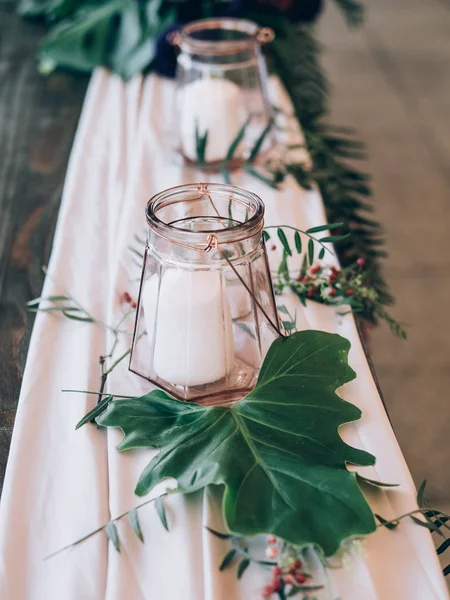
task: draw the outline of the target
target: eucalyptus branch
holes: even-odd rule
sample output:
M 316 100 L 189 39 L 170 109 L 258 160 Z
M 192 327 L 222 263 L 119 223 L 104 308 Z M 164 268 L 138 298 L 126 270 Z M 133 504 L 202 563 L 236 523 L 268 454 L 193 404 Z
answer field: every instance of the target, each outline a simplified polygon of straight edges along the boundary
M 102 525 L 93 531 L 75 541 L 44 557 L 44 560 L 48 560 L 69 549 L 85 541 L 100 532 L 104 530 L 112 523 L 114 523 L 129 515 L 133 511 L 137 510 L 166 496 L 168 494 L 166 493 L 160 496 L 153 498 L 142 503 L 132 509 L 130 509 L 121 514 L 107 522 Z
M 317 238 L 311 234 L 311 230 L 322 231 L 329 229 L 333 229 L 344 226 L 344 223 L 335 223 L 337 224 L 326 225 L 312 228 L 309 230 L 302 230 L 293 226 L 289 225 L 281 225 L 265 226 L 264 231 L 271 229 L 288 229 L 304 235 L 314 242 L 320 245 L 325 251 L 330 253 L 332 255 L 336 254 L 325 244 L 330 243 L 334 243 L 346 239 L 351 235 L 348 233 L 343 235 L 335 236 L 327 236 L 324 238 Z

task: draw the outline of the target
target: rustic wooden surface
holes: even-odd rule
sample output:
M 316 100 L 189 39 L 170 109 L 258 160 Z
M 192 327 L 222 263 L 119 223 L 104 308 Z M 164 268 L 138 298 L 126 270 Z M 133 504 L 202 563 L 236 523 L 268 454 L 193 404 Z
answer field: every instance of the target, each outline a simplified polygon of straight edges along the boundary
M 48 262 L 68 158 L 87 83 L 86 77 L 63 74 L 56 74 L 49 78 L 42 77 L 36 70 L 35 55 L 44 30 L 41 24 L 22 21 L 15 13 L 16 1 L 0 3 L 0 383 L 0 491 L 2 486 L 24 366 L 34 317 L 26 311 L 26 301 L 40 294 L 43 281 L 42 266 Z

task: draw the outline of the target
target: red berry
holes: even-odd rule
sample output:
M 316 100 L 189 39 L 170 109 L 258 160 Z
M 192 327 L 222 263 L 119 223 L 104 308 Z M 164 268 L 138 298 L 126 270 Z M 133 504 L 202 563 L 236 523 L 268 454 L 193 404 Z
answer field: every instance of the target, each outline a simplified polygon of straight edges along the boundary
M 277 247 L 275 247 L 277 246 L 273 244 L 270 249 L 273 251 L 275 251 Z
M 308 298 L 312 298 L 313 297 L 315 293 L 317 288 L 314 286 L 311 286 L 307 292 L 307 296 Z
M 127 292 L 126 291 L 123 295 L 123 301 L 129 303 L 130 303 L 132 299 L 131 298 L 130 294 Z
M 294 578 L 292 574 L 287 574 L 283 576 L 284 583 L 288 585 L 292 585 L 294 582 Z
M 275 544 L 277 540 L 275 536 L 273 535 L 269 535 L 267 538 L 267 543 L 273 545 L 271 544 Z
M 305 583 L 306 579 L 306 576 L 302 573 L 298 573 L 297 575 L 296 573 L 295 579 L 296 583 L 301 584 Z
M 270 585 L 266 585 L 262 590 L 262 597 L 265 599 L 269 599 L 272 595 L 272 586 Z
M 274 578 L 277 578 L 281 576 L 283 571 L 282 571 L 281 567 L 277 566 L 273 568 L 272 573 Z
M 281 587 L 282 585 L 280 579 L 275 579 L 277 580 L 273 580 L 271 584 L 271 588 L 273 593 L 277 592 Z
M 354 294 L 354 290 L 351 288 L 349 288 L 346 292 L 346 296 L 352 296 Z
M 336 296 L 337 292 L 338 291 L 334 288 L 331 288 L 329 292 L 329 296 L 333 297 Z
M 358 258 L 356 262 L 357 262 L 358 266 L 362 267 L 363 266 L 365 265 L 365 259 L 361 257 L 359 258 Z
M 294 564 L 296 569 L 301 569 L 302 565 L 302 561 L 298 559 L 297 559 Z
M 133 300 L 132 302 L 131 300 L 130 306 L 131 304 L 131 308 L 135 309 L 137 307 L 137 303 Z
M 322 269 L 323 268 L 319 265 L 315 265 L 310 268 L 310 273 L 314 275 L 321 271 Z

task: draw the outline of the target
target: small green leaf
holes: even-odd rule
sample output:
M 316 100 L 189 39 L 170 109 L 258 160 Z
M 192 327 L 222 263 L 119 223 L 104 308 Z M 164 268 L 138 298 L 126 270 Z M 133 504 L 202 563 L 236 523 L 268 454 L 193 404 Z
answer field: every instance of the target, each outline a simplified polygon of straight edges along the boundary
M 227 167 L 227 164 L 225 163 L 221 166 L 220 171 L 222 176 L 224 180 L 224 183 L 228 185 L 231 185 L 231 178 L 230 173 Z
M 206 525 L 206 529 L 212 534 L 220 539 L 229 539 L 233 536 L 232 535 L 220 532 L 217 531 L 207 526 Z
M 450 538 L 447 538 L 437 549 L 437 554 L 440 555 L 444 553 L 450 546 Z
M 450 564 L 448 565 L 443 569 L 443 573 L 444 577 L 445 577 L 450 574 Z
M 144 544 L 144 540 L 142 532 L 140 527 L 137 509 L 132 509 L 128 514 L 128 519 L 129 523 L 136 535 L 140 540 Z
M 289 316 L 289 312 L 286 307 L 287 306 L 281 305 L 277 307 L 278 312 L 280 312 Z
M 240 579 L 243 575 L 245 571 L 248 567 L 250 565 L 250 561 L 248 558 L 244 558 L 239 564 L 237 572 L 237 578 Z
M 417 498 L 417 502 L 420 508 L 424 505 L 424 495 L 427 483 L 427 482 L 426 478 L 421 484 L 418 491 Z
M 255 169 L 249 163 L 245 163 L 243 166 L 244 171 L 257 179 L 261 181 L 273 189 L 277 190 L 279 189 L 275 181 L 261 173 Z
M 325 224 L 320 226 L 316 226 L 308 229 L 306 233 L 310 234 L 319 232 L 332 230 L 343 226 L 345 224 L 341 222 L 339 223 L 329 224 Z
M 399 524 L 398 520 L 389 521 L 385 519 L 381 516 L 377 514 L 374 513 L 375 518 L 384 526 L 388 529 L 394 530 Z
M 120 553 L 120 543 L 119 539 L 116 525 L 111 521 L 110 520 L 105 527 L 105 531 L 109 539 L 110 539 L 114 546 L 118 553 L 119 551 Z
M 287 332 L 290 332 L 296 328 L 296 323 L 292 321 L 282 321 L 284 327 Z
M 226 156 L 226 162 L 232 159 L 235 152 L 238 146 L 242 140 L 245 134 L 246 129 L 250 122 L 252 117 L 249 116 L 238 132 L 236 136 L 231 143 L 228 149 Z
M 62 312 L 68 319 L 84 322 L 94 322 L 94 319 L 90 317 L 83 317 L 70 314 L 71 313 L 66 311 L 68 310 L 63 310 Z
M 292 252 L 286 236 L 284 232 L 281 228 L 278 228 L 277 231 L 278 238 L 279 238 L 283 246 L 286 253 L 290 256 L 292 256 Z
M 113 401 L 113 395 L 109 395 L 104 397 L 101 401 L 96 404 L 94 408 L 85 415 L 78 423 L 75 428 L 77 430 L 84 425 L 94 419 L 106 410 L 107 406 L 112 399 Z
M 51 296 L 47 297 L 40 297 L 27 302 L 27 306 L 32 306 L 38 304 L 42 301 L 48 301 L 55 302 L 64 301 L 68 301 L 72 300 L 69 297 L 65 296 Z
M 398 484 L 384 483 L 379 481 L 370 479 L 363 476 L 357 473 L 356 476 L 358 481 L 360 481 L 376 487 L 397 487 L 400 485 Z
M 438 532 L 442 534 L 439 529 L 433 522 L 429 521 L 423 521 L 413 515 L 410 515 L 410 517 L 413 521 L 415 523 L 418 525 L 428 529 L 429 531 L 434 532 Z
M 263 230 L 262 234 L 264 239 L 265 242 L 266 240 L 266 242 L 270 239 L 270 235 L 267 230 Z
M 79 308 L 67 306 L 51 306 L 53 307 L 39 308 L 41 307 L 33 308 L 33 307 L 28 309 L 29 312 L 35 312 L 33 313 L 42 312 L 63 312 L 61 313 L 68 312 L 82 312 Z
M 320 261 L 321 260 L 322 260 L 325 254 L 325 249 L 323 246 L 320 250 L 318 257 Z
M 219 567 L 219 570 L 222 571 L 228 566 L 230 565 L 233 560 L 235 556 L 237 551 L 233 548 L 226 554 Z
M 340 241 L 344 240 L 350 237 L 351 233 L 347 233 L 342 235 L 336 236 L 327 236 L 319 239 L 323 243 L 336 243 Z
M 295 244 L 297 252 L 300 254 L 302 251 L 302 243 L 300 233 L 297 231 L 296 230 L 294 237 Z
M 257 156 L 259 152 L 266 137 L 272 128 L 273 124 L 273 119 L 271 119 L 268 124 L 264 129 L 254 145 L 249 155 L 248 162 L 252 162 Z
M 162 524 L 167 531 L 169 531 L 166 512 L 164 504 L 163 497 L 159 496 L 155 501 L 155 502 L 154 506 Z
M 309 239 L 308 246 L 308 256 L 309 264 L 312 265 L 313 265 L 314 259 L 314 243 L 312 239 Z

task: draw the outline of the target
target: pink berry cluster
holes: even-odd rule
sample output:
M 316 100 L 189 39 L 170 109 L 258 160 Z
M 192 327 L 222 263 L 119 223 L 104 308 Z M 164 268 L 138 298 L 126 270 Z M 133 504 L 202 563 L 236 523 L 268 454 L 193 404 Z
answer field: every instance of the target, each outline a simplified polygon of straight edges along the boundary
M 298 276 L 297 281 L 300 285 L 299 291 L 307 298 L 311 299 L 315 298 L 324 300 L 329 299 L 330 301 L 337 296 L 345 296 L 350 297 L 355 294 L 355 289 L 352 285 L 352 280 L 355 281 L 354 277 L 356 273 L 360 271 L 365 264 L 365 259 L 361 257 L 356 260 L 357 271 L 351 270 L 342 271 L 335 266 L 330 267 L 318 264 L 314 264 Z
M 267 599 L 271 598 L 273 594 L 283 590 L 286 585 L 294 585 L 298 586 L 302 585 L 306 582 L 307 577 L 302 570 L 303 565 L 300 559 L 295 559 L 282 566 L 278 565 L 272 569 L 272 581 L 262 589 L 262 598 Z M 276 537 L 272 535 L 267 538 L 268 545 L 266 552 L 266 556 L 271 559 L 275 559 L 279 556 L 279 551 Z
M 122 302 L 129 304 L 132 309 L 136 309 L 137 305 L 136 301 L 132 298 L 130 294 L 127 291 L 123 293 L 122 298 L 121 297 Z

